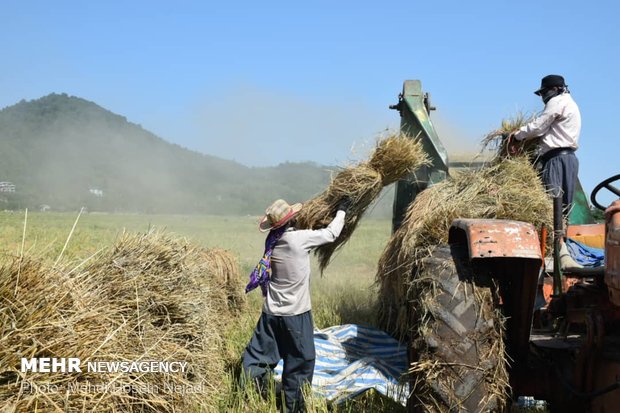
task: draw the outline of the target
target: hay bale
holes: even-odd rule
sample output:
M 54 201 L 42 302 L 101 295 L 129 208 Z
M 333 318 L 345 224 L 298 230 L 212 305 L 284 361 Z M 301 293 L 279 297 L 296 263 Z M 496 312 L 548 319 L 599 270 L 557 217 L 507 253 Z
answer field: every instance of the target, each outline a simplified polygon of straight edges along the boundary
M 246 304 L 242 294 L 234 295 L 232 290 L 241 289 L 241 281 L 234 258 L 229 252 L 221 249 L 203 249 L 193 245 L 184 240 L 172 238 L 163 233 L 153 232 L 146 234 L 123 234 L 111 251 L 100 255 L 82 270 L 99 280 L 107 297 L 118 305 L 133 311 L 137 308 L 143 315 L 148 314 L 153 325 L 163 326 L 174 324 L 184 324 L 185 329 L 204 322 L 196 317 L 205 316 L 206 312 L 214 308 L 228 314 Z M 202 300 L 208 297 L 208 307 Z
M 64 273 L 48 267 L 37 261 L 26 258 L 22 260 L 16 259 L 0 267 L 0 296 L 3 308 L 0 312 L 0 399 L 0 410 L 12 412 L 47 411 L 79 411 L 82 405 L 93 406 L 97 404 L 99 396 L 82 390 L 79 384 L 98 382 L 112 378 L 108 375 L 81 373 L 78 379 L 74 374 L 20 373 L 21 357 L 78 357 L 86 361 L 97 349 L 97 356 L 106 357 L 115 352 L 114 346 L 117 332 L 123 321 L 119 311 L 110 307 L 96 292 L 95 286 L 90 279 L 75 280 Z M 112 404 L 107 396 L 97 406 L 103 411 L 110 411 L 113 405 L 120 406 L 128 402 L 127 397 L 122 397 Z M 69 386 L 77 386 L 77 390 L 65 395 Z
M 404 222 L 392 237 L 385 248 L 378 265 L 377 280 L 380 287 L 379 316 L 381 327 L 400 337 L 406 337 L 408 329 L 407 310 L 409 304 L 408 291 L 415 274 L 415 268 L 436 246 L 447 243 L 448 231 L 453 220 L 459 218 L 491 218 L 523 221 L 532 223 L 538 228 L 543 224 L 552 227 L 552 209 L 550 200 L 537 173 L 532 167 L 526 156 L 507 158 L 480 170 L 463 172 L 423 191 L 408 208 Z
M 204 262 L 208 263 L 205 276 L 209 277 L 209 285 L 211 285 L 211 292 L 212 296 L 219 293 L 222 296 L 217 300 L 211 301 L 220 305 L 219 311 L 222 311 L 224 314 L 231 313 L 236 315 L 246 308 L 247 304 L 246 295 L 244 292 L 244 282 L 240 276 L 237 266 L 237 262 L 233 255 L 228 251 L 218 248 L 202 250 L 203 258 Z
M 232 317 L 228 295 L 223 285 L 240 281 L 230 254 L 222 250 L 205 251 L 161 234 L 150 233 L 145 235 L 123 235 L 113 248 L 99 255 L 79 269 L 69 267 L 57 269 L 31 259 L 15 260 L 0 267 L 0 298 L 3 304 L 0 317 L 0 411 L 22 412 L 39 411 L 161 412 L 197 410 L 215 411 L 217 407 L 213 405 L 223 372 L 221 327 Z M 82 373 L 23 373 L 19 372 L 21 357 L 79 357 L 83 364 L 87 361 L 186 361 L 190 369 L 184 373 L 146 373 L 142 374 L 90 373 L 83 369 Z M 28 384 L 40 389 L 56 389 L 56 391 L 20 391 Z M 112 384 L 108 391 L 93 391 L 89 386 Z M 179 389 L 188 389 L 196 392 L 182 393 Z
M 80 392 L 66 398 L 64 392 L 49 392 L 45 390 L 33 390 L 35 385 L 40 389 L 66 388 L 74 383 L 72 375 L 66 374 L 30 373 L 26 374 L 20 372 L 21 357 L 60 357 L 64 355 L 86 359 L 91 355 L 90 351 L 99 347 L 116 328 L 120 320 L 119 313 L 111 311 L 93 291 L 87 287 L 88 282 L 76 282 L 61 272 L 47 267 L 37 261 L 27 258 L 6 263 L 0 269 L 0 299 L 2 303 L 0 316 L 0 411 L 14 412 L 45 411 L 76 411 L 84 400 L 93 403 L 94 396 Z M 93 374 L 83 374 L 82 379 L 94 382 L 100 378 Z M 107 354 L 109 347 L 104 345 L 100 350 L 100 354 Z M 105 411 L 106 402 L 100 404 Z
M 333 219 L 341 199 L 346 196 L 352 200 L 352 205 L 345 219 L 345 225 L 341 234 L 335 242 L 318 248 L 315 253 L 318 257 L 320 268 L 322 272 L 329 263 L 334 252 L 346 243 L 354 231 L 360 220 L 370 205 L 378 196 L 383 188 L 413 172 L 423 165 L 427 165 L 429 161 L 419 141 L 398 133 L 390 135 L 378 141 L 376 147 L 368 160 L 341 170 L 334 178 L 327 189 L 320 195 L 305 203 L 297 218 L 296 227 L 300 229 L 316 229 L 324 227 Z

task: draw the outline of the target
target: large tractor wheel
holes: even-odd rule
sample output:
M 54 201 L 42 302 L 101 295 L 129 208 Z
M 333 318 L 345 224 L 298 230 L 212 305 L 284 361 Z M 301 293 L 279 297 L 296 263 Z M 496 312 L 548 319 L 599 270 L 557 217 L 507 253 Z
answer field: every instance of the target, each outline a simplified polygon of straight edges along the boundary
M 411 352 L 412 394 L 410 400 L 410 411 L 441 412 L 474 412 L 501 411 L 505 403 L 508 386 L 508 380 L 502 335 L 503 319 L 494 302 L 495 290 L 491 279 L 475 276 L 466 258 L 446 245 L 435 249 L 429 257 L 422 260 L 410 289 L 412 308 Z

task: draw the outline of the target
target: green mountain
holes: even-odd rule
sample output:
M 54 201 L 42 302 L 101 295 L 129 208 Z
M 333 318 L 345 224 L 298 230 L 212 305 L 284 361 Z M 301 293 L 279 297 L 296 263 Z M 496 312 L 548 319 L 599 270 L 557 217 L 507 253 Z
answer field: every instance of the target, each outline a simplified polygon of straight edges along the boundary
M 125 118 L 84 99 L 63 94 L 52 94 L 39 99 L 21 102 L 0 111 L 0 182 L 12 182 L 15 186 L 15 193 L 0 192 L 0 208 L 38 208 L 47 204 L 54 210 L 73 210 L 86 205 L 89 210 L 164 213 L 250 214 L 261 214 L 268 203 L 279 197 L 292 201 L 303 201 L 322 191 L 329 181 L 329 169 L 312 163 L 285 163 L 276 167 L 252 168 L 234 162 L 195 152 L 167 142 Z

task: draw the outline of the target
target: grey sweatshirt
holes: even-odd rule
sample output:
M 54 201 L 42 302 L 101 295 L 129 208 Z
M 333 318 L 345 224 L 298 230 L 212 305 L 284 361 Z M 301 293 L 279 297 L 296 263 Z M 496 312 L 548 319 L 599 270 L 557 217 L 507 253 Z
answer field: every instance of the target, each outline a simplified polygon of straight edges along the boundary
M 311 309 L 310 286 L 310 253 L 316 247 L 333 242 L 340 234 L 344 226 L 345 215 L 344 211 L 338 211 L 336 216 L 326 228 L 315 230 L 297 230 L 290 228 L 284 233 L 274 248 L 271 259 L 272 271 L 267 296 L 264 302 L 263 311 L 268 314 L 286 316 L 301 314 Z

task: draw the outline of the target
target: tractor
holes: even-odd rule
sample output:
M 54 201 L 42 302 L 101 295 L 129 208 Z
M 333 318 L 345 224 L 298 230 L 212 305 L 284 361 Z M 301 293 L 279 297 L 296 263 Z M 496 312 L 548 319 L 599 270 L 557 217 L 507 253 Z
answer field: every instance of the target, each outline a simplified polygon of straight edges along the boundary
M 562 229 L 561 209 L 555 201 L 553 271 L 545 262 L 543 230 L 525 222 L 490 219 L 456 219 L 449 230 L 449 245 L 439 246 L 427 260 L 426 276 L 436 277 L 440 291 L 435 321 L 417 337 L 409 338 L 409 363 L 415 363 L 420 352 L 420 343 L 429 347 L 436 362 L 471 366 L 465 375 L 461 370 L 432 379 L 431 388 L 436 389 L 437 411 L 498 411 L 508 407 L 522 396 L 545 401 L 551 412 L 619 412 L 620 405 L 620 199 L 608 207 L 597 202 L 599 191 L 608 190 L 620 198 L 620 191 L 614 184 L 620 177 L 616 175 L 598 184 L 589 198 L 597 209 L 605 210 L 605 223 L 595 223 L 586 197 L 580 184 L 576 188 L 575 203 L 568 220 L 566 235 L 588 245 L 605 249 L 605 265 L 597 268 L 562 270 L 559 264 L 558 239 Z M 396 184 L 392 226 L 394 231 L 401 225 L 407 207 L 420 192 L 449 176 L 451 168 L 467 166 L 450 164 L 446 152 L 429 117 L 433 107 L 419 80 L 407 80 L 397 103 L 389 108 L 400 112 L 402 133 L 420 138 L 432 164 L 415 173 L 415 179 L 404 179 Z M 484 358 L 476 340 L 494 320 L 485 320 L 483 315 L 465 302 L 467 295 L 458 292 L 458 286 L 478 279 L 493 280 L 492 302 L 487 303 L 503 315 L 504 329 L 501 348 L 506 357 Z M 494 400 L 490 390 L 494 383 L 478 372 L 490 364 L 505 363 L 509 379 L 502 400 Z M 425 411 L 412 394 L 407 407 L 409 412 Z M 452 388 L 450 392 L 442 392 L 446 387 Z

